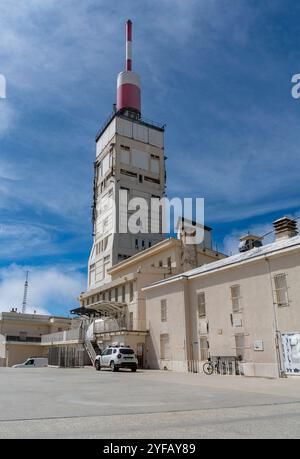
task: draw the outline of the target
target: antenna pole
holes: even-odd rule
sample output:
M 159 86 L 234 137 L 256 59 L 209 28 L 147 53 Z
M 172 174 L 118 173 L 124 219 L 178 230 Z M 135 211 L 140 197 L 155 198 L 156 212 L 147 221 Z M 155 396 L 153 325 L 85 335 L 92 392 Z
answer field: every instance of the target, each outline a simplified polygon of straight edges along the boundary
M 126 69 L 127 71 L 131 71 L 132 69 L 132 24 L 131 20 L 128 20 L 126 23 Z
M 25 314 L 26 312 L 27 301 L 28 285 L 29 271 L 26 271 L 26 278 L 24 286 L 24 292 L 22 306 L 22 314 Z

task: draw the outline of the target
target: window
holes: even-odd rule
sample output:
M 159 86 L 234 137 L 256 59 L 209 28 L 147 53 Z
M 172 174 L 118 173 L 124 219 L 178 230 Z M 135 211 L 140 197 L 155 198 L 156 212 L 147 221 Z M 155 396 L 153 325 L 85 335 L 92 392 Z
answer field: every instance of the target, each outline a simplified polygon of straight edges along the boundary
M 167 320 L 167 303 L 165 299 L 164 299 L 162 300 L 161 301 L 161 322 L 166 322 Z
M 158 174 L 159 172 L 159 159 L 153 158 L 151 157 L 150 167 L 151 171 L 152 172 Z
M 128 150 L 123 147 L 121 147 L 121 163 L 128 165 L 130 164 L 130 154 Z
M 134 350 L 132 349 L 120 349 L 119 352 L 124 355 L 132 355 L 134 354 Z
M 275 289 L 277 306 L 282 307 L 288 306 L 289 303 L 288 294 L 287 279 L 286 274 L 279 274 L 274 277 Z
M 114 293 L 115 291 L 115 301 L 118 302 L 118 289 L 116 286 Z
M 209 344 L 207 338 L 208 337 L 200 337 L 200 360 L 203 361 L 207 360 L 208 358 L 208 354 Z
M 112 293 L 110 289 L 108 292 L 108 300 L 111 301 L 112 295 Z
M 136 179 L 137 175 L 137 174 L 128 170 L 122 169 L 121 170 L 121 174 L 132 177 L 135 177 Z
M 167 260 L 167 264 L 168 268 L 171 268 L 172 266 L 172 261 L 171 257 L 168 257 Z
M 133 312 L 130 312 L 129 315 L 129 330 L 133 330 Z
M 145 176 L 144 179 L 146 181 L 157 184 L 160 184 L 160 180 L 159 179 L 155 179 L 150 177 Z
M 143 176 L 141 175 L 139 175 L 139 183 L 143 183 Z
M 163 360 L 170 360 L 170 349 L 169 334 L 161 334 L 160 337 L 160 358 Z
M 139 247 L 138 243 L 138 239 L 135 239 L 135 248 L 138 249 Z
M 129 298 L 130 302 L 132 302 L 134 297 L 133 287 L 133 283 L 132 281 L 129 285 Z
M 240 302 L 241 297 L 240 292 L 240 286 L 238 285 L 234 285 L 236 286 L 231 286 L 231 292 L 232 310 L 235 314 L 236 313 L 240 312 L 241 307 Z
M 201 318 L 206 317 L 206 308 L 205 297 L 205 293 L 203 292 L 197 294 L 197 302 L 198 318 Z
M 108 349 L 106 355 L 111 355 L 112 353 L 112 349 Z
M 163 262 L 161 259 L 159 262 L 159 267 L 163 267 Z
M 126 290 L 125 289 L 125 285 L 123 285 L 122 288 L 122 301 L 124 304 L 125 300 L 125 294 Z
M 148 244 L 149 248 L 150 248 L 152 244 L 150 240 Z
M 145 242 L 146 241 L 142 240 L 142 249 L 145 249 Z
M 90 265 L 89 274 L 89 283 L 90 285 L 94 283 L 95 283 L 95 272 L 96 272 L 95 268 L 95 264 L 91 264 L 93 265 Z
M 26 361 L 25 365 L 34 365 L 34 359 L 30 359 Z

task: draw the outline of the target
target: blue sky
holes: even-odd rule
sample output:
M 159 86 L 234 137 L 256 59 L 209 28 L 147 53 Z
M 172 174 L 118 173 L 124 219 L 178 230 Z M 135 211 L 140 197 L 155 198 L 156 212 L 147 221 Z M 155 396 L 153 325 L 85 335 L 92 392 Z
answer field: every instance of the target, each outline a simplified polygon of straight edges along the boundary
M 272 220 L 285 214 L 296 215 L 300 212 L 299 169 L 300 130 L 299 125 L 300 101 L 291 97 L 291 76 L 300 72 L 299 24 L 300 4 L 289 0 L 151 0 L 84 0 L 27 0 L 1 1 L 0 8 L 0 71 L 7 79 L 7 98 L 0 101 L 0 310 L 21 305 L 26 268 L 30 269 L 29 308 L 65 315 L 76 303 L 76 297 L 86 286 L 86 266 L 91 244 L 91 223 L 92 166 L 95 155 L 94 135 L 110 113 L 115 97 L 116 78 L 124 63 L 124 22 L 130 17 L 134 24 L 134 70 L 141 75 L 143 116 L 166 124 L 166 147 L 169 196 L 205 197 L 206 223 L 214 227 L 214 240 L 220 250 L 235 251 L 239 234 L 249 230 L 262 234 L 270 230 Z

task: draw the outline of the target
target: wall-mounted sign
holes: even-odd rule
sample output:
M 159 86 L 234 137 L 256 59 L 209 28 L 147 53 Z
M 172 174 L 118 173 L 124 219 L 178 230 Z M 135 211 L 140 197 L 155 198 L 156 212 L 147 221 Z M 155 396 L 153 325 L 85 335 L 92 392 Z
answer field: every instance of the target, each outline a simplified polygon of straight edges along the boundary
M 254 351 L 264 351 L 264 344 L 262 340 L 258 340 L 254 341 Z

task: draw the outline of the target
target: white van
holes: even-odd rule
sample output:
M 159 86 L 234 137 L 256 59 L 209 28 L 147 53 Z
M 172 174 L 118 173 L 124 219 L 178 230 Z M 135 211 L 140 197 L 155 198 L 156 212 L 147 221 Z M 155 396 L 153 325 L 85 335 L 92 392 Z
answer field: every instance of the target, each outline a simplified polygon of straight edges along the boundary
M 48 365 L 48 360 L 47 358 L 35 357 L 31 357 L 33 358 L 28 358 L 24 363 L 20 364 L 13 365 L 13 368 L 36 368 L 47 367 Z

